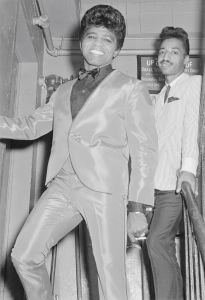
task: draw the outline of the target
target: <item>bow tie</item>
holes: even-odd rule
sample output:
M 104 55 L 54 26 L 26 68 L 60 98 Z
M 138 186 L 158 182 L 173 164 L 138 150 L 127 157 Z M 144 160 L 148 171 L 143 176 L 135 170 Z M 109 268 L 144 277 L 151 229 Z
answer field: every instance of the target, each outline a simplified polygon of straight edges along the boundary
M 92 76 L 94 79 L 98 76 L 100 72 L 100 68 L 97 68 L 87 71 L 84 69 L 82 68 L 79 70 L 78 79 L 81 80 L 88 76 Z

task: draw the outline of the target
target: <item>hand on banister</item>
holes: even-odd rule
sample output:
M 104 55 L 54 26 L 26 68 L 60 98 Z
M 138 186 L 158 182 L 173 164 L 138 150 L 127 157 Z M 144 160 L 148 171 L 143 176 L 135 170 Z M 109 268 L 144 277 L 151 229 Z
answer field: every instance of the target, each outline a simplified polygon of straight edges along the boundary
M 180 193 L 180 192 L 182 188 L 182 183 L 185 182 L 189 183 L 194 194 L 196 194 L 196 178 L 193 173 L 187 172 L 188 171 L 184 171 L 180 172 L 178 176 L 177 183 L 176 192 L 179 193 Z

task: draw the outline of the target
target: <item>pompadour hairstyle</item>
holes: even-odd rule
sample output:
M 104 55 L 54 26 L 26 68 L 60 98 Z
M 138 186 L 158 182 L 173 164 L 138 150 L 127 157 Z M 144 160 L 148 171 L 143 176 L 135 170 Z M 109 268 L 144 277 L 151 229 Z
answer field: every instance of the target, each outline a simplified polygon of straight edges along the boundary
M 125 20 L 122 14 L 116 9 L 111 6 L 107 5 L 96 5 L 86 11 L 81 21 L 80 32 L 80 40 L 82 41 L 83 37 L 85 33 L 89 28 L 93 26 L 98 27 L 104 27 L 109 30 L 113 32 L 115 34 L 117 41 L 117 49 L 121 49 L 123 45 L 126 33 L 126 29 Z
M 175 27 L 167 26 L 168 27 L 164 27 L 161 32 L 159 37 L 160 39 L 160 46 L 162 42 L 167 39 L 174 38 L 181 40 L 182 42 L 187 55 L 189 55 L 190 49 L 189 40 L 187 32 L 184 29 L 179 27 Z

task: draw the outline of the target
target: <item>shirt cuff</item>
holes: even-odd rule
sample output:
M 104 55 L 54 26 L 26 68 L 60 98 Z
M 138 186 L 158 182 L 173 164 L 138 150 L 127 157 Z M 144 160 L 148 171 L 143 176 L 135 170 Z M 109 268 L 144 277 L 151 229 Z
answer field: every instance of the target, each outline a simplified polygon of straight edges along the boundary
M 146 212 L 151 211 L 152 211 L 153 207 L 153 206 L 140 203 L 132 201 L 129 201 L 127 205 L 127 208 L 128 212 L 140 212 L 145 214 Z
M 186 157 L 188 158 L 184 158 L 183 161 L 181 169 L 181 171 L 186 171 L 191 173 L 195 175 L 196 177 L 196 174 L 198 162 L 192 158 Z

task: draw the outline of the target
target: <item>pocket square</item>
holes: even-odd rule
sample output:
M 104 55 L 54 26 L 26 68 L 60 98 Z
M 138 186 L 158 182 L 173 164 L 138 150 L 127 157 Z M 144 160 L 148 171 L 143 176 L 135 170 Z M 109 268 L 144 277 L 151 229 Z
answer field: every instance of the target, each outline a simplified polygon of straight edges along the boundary
M 177 97 L 172 97 L 174 96 L 170 97 L 169 97 L 167 102 L 169 103 L 174 101 L 181 100 Z

